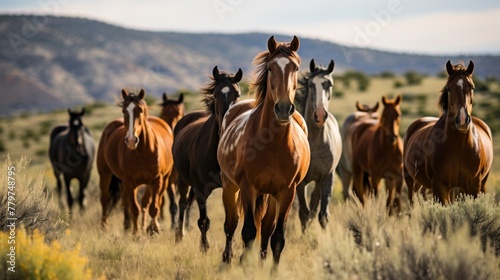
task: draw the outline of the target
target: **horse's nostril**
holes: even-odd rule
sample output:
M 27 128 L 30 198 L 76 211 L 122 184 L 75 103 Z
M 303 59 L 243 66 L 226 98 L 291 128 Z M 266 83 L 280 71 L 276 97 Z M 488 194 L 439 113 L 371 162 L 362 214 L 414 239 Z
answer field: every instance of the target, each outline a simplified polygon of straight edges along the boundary
M 295 109 L 295 105 L 293 104 L 291 104 L 291 106 L 289 110 L 290 115 L 292 115 L 294 113 Z
M 274 108 L 276 113 L 279 114 L 280 112 L 280 106 L 279 108 L 278 104 L 275 104 Z

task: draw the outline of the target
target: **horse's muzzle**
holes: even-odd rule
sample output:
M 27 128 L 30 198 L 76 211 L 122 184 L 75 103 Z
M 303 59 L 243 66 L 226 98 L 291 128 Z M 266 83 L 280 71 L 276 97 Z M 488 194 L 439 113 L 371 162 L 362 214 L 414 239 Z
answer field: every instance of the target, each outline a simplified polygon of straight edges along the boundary
M 289 103 L 283 102 L 281 103 L 276 103 L 274 107 L 274 111 L 278 122 L 281 123 L 288 123 L 290 120 L 291 115 L 295 112 L 295 107 L 293 103 Z
M 457 131 L 462 132 L 460 133 L 465 133 L 468 131 L 470 122 L 471 122 L 471 118 L 469 114 L 467 113 L 463 114 L 459 114 L 459 115 L 455 117 L 455 124 Z
M 325 123 L 328 116 L 328 114 L 323 114 L 323 116 L 321 117 L 319 117 L 317 112 L 315 111 L 313 115 L 316 127 L 323 127 Z
M 128 149 L 133 150 L 137 148 L 139 141 L 138 137 L 132 136 L 130 137 L 125 137 L 125 143 Z

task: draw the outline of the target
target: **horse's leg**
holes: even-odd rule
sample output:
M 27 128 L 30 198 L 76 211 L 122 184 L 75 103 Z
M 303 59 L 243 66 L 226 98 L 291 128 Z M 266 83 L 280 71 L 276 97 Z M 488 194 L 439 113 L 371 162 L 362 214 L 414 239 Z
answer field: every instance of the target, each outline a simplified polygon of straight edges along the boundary
M 396 179 L 391 176 L 387 176 L 384 178 L 385 182 L 387 194 L 386 208 L 387 208 L 389 215 L 391 215 L 395 212 L 393 208 L 397 189 L 396 182 L 397 184 Z
M 489 173 L 489 171 L 481 181 L 480 184 L 480 193 L 485 193 L 486 191 L 486 187 L 485 187 L 487 179 L 488 179 Z
M 277 213 L 277 205 L 276 201 L 273 197 L 269 195 L 264 195 L 266 196 L 262 196 L 264 200 L 262 204 L 263 210 L 265 211 L 264 215 L 262 219 L 261 228 L 261 246 L 260 255 L 262 261 L 267 257 L 267 250 L 270 238 L 274 232 L 276 227 Z
M 87 187 L 89 180 L 90 176 L 90 172 L 87 172 L 89 173 L 83 175 L 82 178 L 79 179 L 79 193 L 78 200 L 80 208 L 80 212 L 83 212 L 85 209 L 85 191 Z
M 151 190 L 151 196 L 152 200 L 149 209 L 149 214 L 151 218 L 151 222 L 148 228 L 148 232 L 152 235 L 156 233 L 159 233 L 160 229 L 159 221 L 160 205 L 160 195 L 163 195 L 164 185 L 165 176 L 160 176 L 152 182 L 150 186 Z
M 311 194 L 311 198 L 309 204 L 310 213 L 309 218 L 311 219 L 316 216 L 316 215 L 318 212 L 318 207 L 320 202 L 321 196 L 321 187 L 317 184 L 319 183 L 315 182 L 315 186 Z
M 257 196 L 255 190 L 252 185 L 243 182 L 240 186 L 240 193 L 244 216 L 244 222 L 242 230 L 242 237 L 244 244 L 244 250 L 241 256 L 240 261 L 244 261 L 245 257 L 251 249 L 257 234 L 257 228 L 255 224 L 254 216 Z
M 297 187 L 297 196 L 299 204 L 299 217 L 301 222 L 302 228 L 302 232 L 305 232 L 310 215 L 310 211 L 308 206 L 307 203 L 306 193 L 307 189 L 307 184 L 306 180 L 303 180 Z
M 146 226 L 147 218 L 146 220 L 147 214 L 147 210 L 148 212 L 150 207 L 154 207 L 152 204 L 152 190 L 150 186 L 144 186 L 144 192 L 141 201 L 141 209 L 142 217 L 141 228 L 145 228 Z
M 285 229 L 290 208 L 292 204 L 295 193 L 295 188 L 288 189 L 290 190 L 280 192 L 277 198 L 278 204 L 278 216 L 275 230 L 271 238 L 271 248 L 273 252 L 273 257 L 275 265 L 273 269 L 277 269 L 277 265 L 279 262 L 281 253 L 285 245 Z
M 210 248 L 209 243 L 207 237 L 207 233 L 210 227 L 210 220 L 207 214 L 207 199 L 211 192 L 211 190 L 204 190 L 204 192 L 199 191 L 198 187 L 193 185 L 193 189 L 196 198 L 199 210 L 198 226 L 201 233 L 201 248 L 204 253 Z
M 346 168 L 340 168 L 340 172 L 343 190 L 343 196 L 346 201 L 349 197 L 350 196 L 349 191 L 350 186 L 353 176 L 353 174 L 345 169 Z
M 167 187 L 167 193 L 169 198 L 170 204 L 169 208 L 171 216 L 171 229 L 175 229 L 176 224 L 176 220 L 178 209 L 177 202 L 176 204 L 175 197 L 175 186 L 174 182 L 176 181 L 176 176 L 178 175 L 173 173 L 176 171 L 173 171 L 172 174 L 169 179 Z M 162 209 L 163 209 L 163 205 L 165 201 L 165 199 L 163 199 Z
M 71 191 L 71 178 L 68 176 L 64 175 L 64 179 L 66 191 L 67 201 L 69 209 L 70 216 L 72 215 L 73 199 Z
M 409 172 L 406 167 L 406 165 L 403 166 L 403 171 L 404 179 L 408 189 L 408 195 L 410 206 L 410 207 L 413 206 L 413 197 L 415 182 L 413 178 L 409 173 Z
M 190 187 L 179 175 L 178 180 L 178 189 L 180 197 L 179 198 L 179 220 L 177 224 L 176 232 L 175 237 L 176 235 L 176 242 L 177 242 L 181 241 L 184 235 L 184 221 L 186 208 L 188 207 L 188 196 L 190 188 Z
M 447 185 L 439 181 L 434 179 L 432 182 L 432 188 L 434 197 L 441 203 L 447 206 L 450 202 L 450 190 Z
M 221 173 L 221 178 L 223 182 L 223 191 L 222 196 L 225 213 L 224 229 L 226 237 L 226 245 L 222 257 L 223 262 L 230 263 L 232 258 L 232 244 L 234 233 L 238 225 L 239 218 L 238 199 L 238 192 L 239 190 L 237 186 L 228 180 Z
M 57 172 L 54 172 L 55 178 L 56 176 L 57 186 L 57 190 L 59 203 L 59 207 L 62 208 L 64 207 L 64 205 L 62 201 L 62 185 L 60 176 L 62 175 Z
M 101 224 L 103 228 L 107 225 L 107 218 L 109 214 L 112 207 L 111 202 L 112 198 L 110 193 L 109 190 L 112 179 L 112 174 L 113 173 L 109 172 L 100 171 L 100 179 L 99 183 L 100 187 L 100 198 L 102 209 L 102 213 Z
M 364 173 L 360 166 L 357 163 L 353 162 L 353 189 L 360 202 L 364 205 L 365 197 L 364 177 Z
M 195 196 L 195 194 L 193 189 L 192 187 L 188 195 L 187 204 L 185 211 L 185 225 L 188 230 L 192 229 L 191 228 L 190 219 L 192 206 Z
M 317 186 L 321 191 L 321 204 L 320 211 L 318 216 L 319 222 L 322 228 L 325 229 L 329 221 L 329 204 L 331 199 L 334 180 L 334 173 L 332 172 L 324 177 L 318 182 Z

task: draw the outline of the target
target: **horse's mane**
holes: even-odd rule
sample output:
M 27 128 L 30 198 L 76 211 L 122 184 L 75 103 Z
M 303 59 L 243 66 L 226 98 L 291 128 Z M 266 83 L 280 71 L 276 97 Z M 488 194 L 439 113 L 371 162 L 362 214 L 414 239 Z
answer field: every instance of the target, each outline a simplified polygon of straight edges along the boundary
M 217 82 L 214 77 L 209 77 L 212 81 L 203 88 L 201 89 L 202 93 L 205 97 L 202 100 L 208 112 L 210 112 L 212 115 L 215 114 L 215 100 L 214 91 L 217 84 Z M 232 76 L 229 73 L 221 71 L 219 74 L 221 78 L 225 78 L 229 80 Z
M 449 91 L 447 85 L 449 82 L 455 78 L 460 75 L 468 75 L 466 72 L 467 69 L 463 63 L 459 63 L 459 64 L 453 66 L 453 72 L 452 74 L 448 76 L 447 82 L 446 84 L 440 92 L 441 92 L 438 103 L 438 108 L 439 108 L 441 112 L 445 113 L 448 107 L 448 95 Z
M 256 73 L 256 77 L 254 81 L 250 84 L 250 90 L 255 90 L 255 105 L 261 104 L 264 100 L 266 95 L 267 88 L 267 84 L 268 72 L 267 65 L 272 59 L 281 54 L 293 58 L 300 64 L 300 56 L 295 52 L 290 50 L 290 46 L 289 43 L 278 43 L 278 45 L 273 53 L 267 51 L 259 53 L 253 60 L 253 64 L 257 66 Z

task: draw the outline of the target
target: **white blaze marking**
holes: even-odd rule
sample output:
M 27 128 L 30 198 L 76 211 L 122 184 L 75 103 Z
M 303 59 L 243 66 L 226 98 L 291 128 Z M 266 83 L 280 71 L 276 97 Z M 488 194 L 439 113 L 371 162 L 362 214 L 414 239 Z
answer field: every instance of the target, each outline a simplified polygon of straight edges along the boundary
M 276 58 L 275 60 L 276 62 L 280 67 L 283 73 L 284 76 L 285 74 L 285 68 L 288 63 L 290 63 L 290 60 L 284 57 L 279 57 L 281 58 Z
M 227 94 L 230 90 L 228 86 L 227 86 L 223 88 L 222 88 L 221 92 L 224 94 Z
M 457 87 L 458 85 L 463 91 L 463 79 L 459 79 L 457 83 Z
M 134 117 L 133 112 L 136 105 L 134 103 L 130 103 L 127 107 L 126 109 L 128 113 L 129 117 L 129 127 L 127 135 L 127 137 L 133 137 L 134 135 Z
M 464 125 L 466 122 L 466 113 L 464 108 L 463 106 L 460 110 L 460 125 Z
M 74 126 L 78 126 L 79 124 L 78 120 L 74 120 L 73 123 Z

